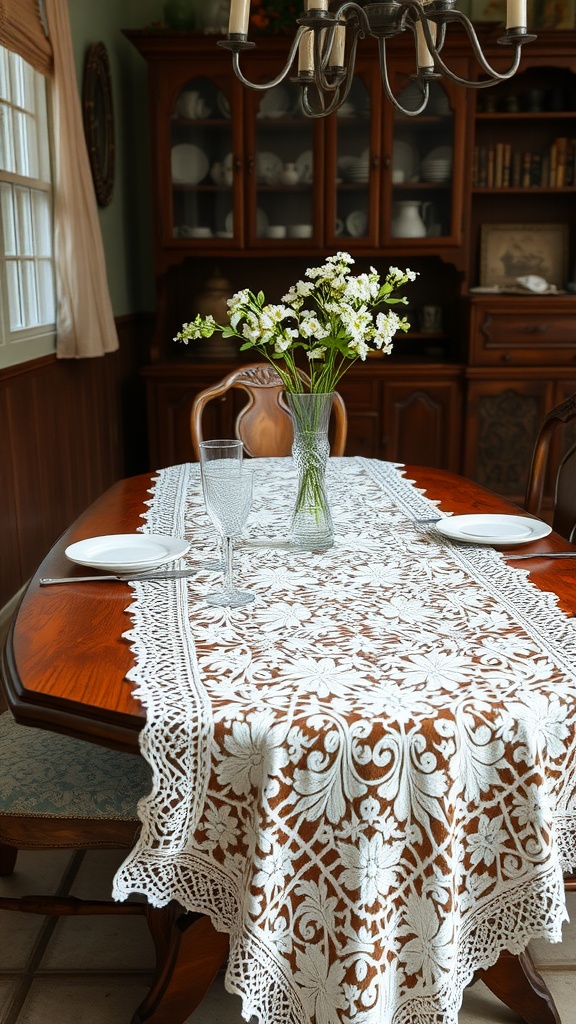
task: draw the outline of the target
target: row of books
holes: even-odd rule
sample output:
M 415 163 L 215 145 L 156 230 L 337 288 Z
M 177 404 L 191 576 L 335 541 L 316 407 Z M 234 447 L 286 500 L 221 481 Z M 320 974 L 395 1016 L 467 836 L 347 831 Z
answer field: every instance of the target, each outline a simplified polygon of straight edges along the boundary
M 512 188 L 546 187 L 557 188 L 576 186 L 575 168 L 576 156 L 576 139 L 562 137 L 556 139 L 545 152 L 520 151 L 507 143 L 495 143 L 487 146 L 479 145 L 475 147 L 474 158 L 473 183 L 475 187 Z

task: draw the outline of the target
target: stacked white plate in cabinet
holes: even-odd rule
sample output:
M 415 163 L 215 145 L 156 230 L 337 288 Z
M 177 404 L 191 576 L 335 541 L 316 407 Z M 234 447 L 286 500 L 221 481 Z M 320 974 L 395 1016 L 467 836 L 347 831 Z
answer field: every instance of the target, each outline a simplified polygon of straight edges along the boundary
M 363 153 L 360 157 L 356 158 L 354 162 L 350 162 L 346 172 L 346 180 L 356 183 L 364 183 L 368 181 L 369 177 L 369 156 L 367 153 Z
M 421 177 L 428 182 L 445 182 L 450 179 L 452 167 L 452 149 L 449 145 L 442 147 L 438 147 L 430 152 L 422 161 L 421 166 Z

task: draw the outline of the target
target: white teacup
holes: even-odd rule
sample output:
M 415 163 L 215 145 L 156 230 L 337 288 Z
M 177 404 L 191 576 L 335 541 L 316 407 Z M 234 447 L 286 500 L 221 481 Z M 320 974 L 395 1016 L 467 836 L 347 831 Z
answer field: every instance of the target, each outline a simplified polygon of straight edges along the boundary
M 187 230 L 187 237 L 194 238 L 206 238 L 213 237 L 213 233 L 211 229 L 212 228 L 200 226 L 190 227 Z
M 286 237 L 287 229 L 285 225 L 269 225 L 266 230 L 266 237 L 272 239 L 281 239 Z

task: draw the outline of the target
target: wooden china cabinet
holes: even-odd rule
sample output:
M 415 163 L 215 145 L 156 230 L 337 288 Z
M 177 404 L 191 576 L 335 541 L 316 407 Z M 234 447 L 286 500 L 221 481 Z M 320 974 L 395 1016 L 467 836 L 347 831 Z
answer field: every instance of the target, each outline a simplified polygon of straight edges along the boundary
M 462 470 L 508 494 L 519 494 L 526 452 L 515 449 L 515 479 L 488 470 L 499 454 L 483 435 L 493 421 L 507 444 L 512 396 L 538 397 L 526 434 L 532 443 L 538 420 L 565 389 L 565 366 L 576 358 L 575 297 L 471 296 L 468 289 L 479 282 L 479 242 L 482 223 L 552 221 L 573 210 L 575 187 L 482 188 L 473 179 L 478 149 L 498 136 L 520 140 L 525 133 L 535 147 L 537 128 L 542 147 L 561 134 L 576 137 L 575 33 L 553 33 L 526 48 L 522 66 L 556 84 L 556 102 L 564 105 L 552 128 L 542 115 L 534 123 L 522 112 L 486 115 L 476 99 L 493 93 L 504 107 L 514 83 L 477 93 L 440 78 L 434 85 L 427 112 L 413 119 L 396 113 L 382 91 L 375 40 L 365 40 L 359 51 L 350 99 L 336 116 L 312 121 L 301 113 L 298 87 L 289 81 L 260 93 L 244 88 L 232 73 L 230 56 L 212 38 L 165 30 L 129 30 L 125 34 L 148 62 L 157 319 L 147 379 L 151 464 L 160 466 L 192 458 L 187 417 L 195 393 L 226 374 L 241 358 L 234 347 L 206 343 L 185 347 L 172 340 L 180 325 L 205 307 L 214 278 L 223 279 L 230 294 L 241 288 L 261 289 L 275 302 L 304 271 L 340 248 L 353 254 L 358 272 L 374 265 L 383 275 L 390 264 L 418 271 L 417 281 L 406 290 L 411 331 L 397 340 L 393 357 L 375 357 L 353 367 L 340 384 L 350 418 L 347 452 Z M 242 63 L 248 78 L 265 83 L 278 73 L 287 52 L 286 40 L 262 37 Z M 389 74 L 393 90 L 410 106 L 415 106 L 411 45 L 401 38 L 389 45 Z M 445 47 L 445 61 L 460 74 L 474 75 L 463 39 Z M 237 399 L 226 399 L 214 411 L 211 432 L 224 434 L 231 429 Z M 484 47 L 493 61 L 501 53 L 495 28 L 484 33 Z M 424 320 L 424 307 L 438 307 L 432 326 Z M 538 86 L 528 77 L 522 89 L 531 95 Z M 562 336 L 558 346 L 548 342 L 558 327 Z M 540 327 L 543 317 L 553 326 L 550 336 Z M 491 330 L 513 340 L 492 342 Z M 576 246 L 573 236 L 568 243 L 573 258 Z

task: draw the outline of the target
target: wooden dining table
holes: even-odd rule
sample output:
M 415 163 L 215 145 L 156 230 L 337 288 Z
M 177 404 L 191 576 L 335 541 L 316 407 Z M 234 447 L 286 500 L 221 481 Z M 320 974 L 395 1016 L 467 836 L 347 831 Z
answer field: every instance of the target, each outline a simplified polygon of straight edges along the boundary
M 156 474 L 146 474 L 119 481 L 79 516 L 48 553 L 28 585 L 12 623 L 3 652 L 2 672 L 5 697 L 18 723 L 56 731 L 129 752 L 139 753 L 139 737 L 146 720 L 144 709 L 127 678 L 134 664 L 134 654 L 126 634 L 130 624 L 127 612 L 133 598 L 128 582 L 72 583 L 48 586 L 39 585 L 42 578 L 85 576 L 87 569 L 71 563 L 63 552 L 72 543 L 99 535 L 131 533 L 139 530 Z M 479 969 L 476 976 L 529 1024 L 561 1024 L 551 995 L 526 952 L 514 955 L 504 950 L 496 964 Z M 152 999 L 145 1018 L 151 1024 L 175 1024 L 191 1013 L 212 978 L 212 973 L 202 982 L 203 949 L 199 951 L 194 929 L 198 924 L 189 917 L 191 928 L 182 923 L 181 933 L 188 936 L 171 959 L 159 998 Z M 403 472 L 442 512 L 520 514 L 519 508 L 470 480 L 437 468 L 406 466 Z M 576 615 L 576 559 L 551 560 L 547 554 L 575 549 L 554 532 L 521 548 L 523 553 L 540 552 L 540 557 L 518 563 L 518 568 L 529 572 L 531 582 L 540 590 L 557 596 L 559 608 L 569 617 Z M 203 932 L 202 943 L 212 934 L 226 957 L 220 935 Z M 186 979 L 193 977 L 195 984 L 187 986 Z M 511 546 L 509 552 L 521 550 Z

